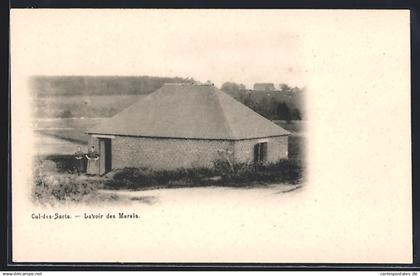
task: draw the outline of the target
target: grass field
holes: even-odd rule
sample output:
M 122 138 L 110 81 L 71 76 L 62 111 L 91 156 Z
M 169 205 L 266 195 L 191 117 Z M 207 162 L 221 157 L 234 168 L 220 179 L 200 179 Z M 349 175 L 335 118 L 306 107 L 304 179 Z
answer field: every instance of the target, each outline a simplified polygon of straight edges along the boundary
M 41 97 L 33 99 L 34 113 L 34 117 L 39 118 L 60 118 L 67 117 L 65 118 L 73 117 L 78 118 L 82 117 L 86 118 L 99 117 L 109 117 L 114 115 L 117 113 L 143 97 L 145 95 L 99 95 L 87 96 L 83 95 L 81 96 Z
M 101 122 L 104 118 L 45 118 L 43 119 L 37 119 L 33 121 L 33 126 L 35 131 L 39 134 L 50 136 L 77 143 L 87 144 L 88 140 L 88 136 L 86 132 L 89 128 Z

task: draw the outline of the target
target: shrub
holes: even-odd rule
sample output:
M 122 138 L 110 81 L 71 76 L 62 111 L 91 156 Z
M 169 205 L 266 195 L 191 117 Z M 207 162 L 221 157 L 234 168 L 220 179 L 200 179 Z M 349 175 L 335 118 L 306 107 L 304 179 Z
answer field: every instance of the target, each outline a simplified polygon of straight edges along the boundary
M 46 161 L 47 160 L 54 162 L 56 166 L 58 172 L 65 172 L 70 173 L 74 172 L 77 165 L 76 160 L 73 155 L 50 155 L 46 157 Z M 86 163 L 86 161 L 85 157 L 83 160 Z M 84 167 L 86 168 L 86 164 L 85 165 Z
M 152 170 L 145 168 L 141 168 L 127 167 L 119 170 L 113 175 L 112 179 L 106 181 L 105 186 L 112 189 L 141 189 L 153 187 L 164 187 L 168 185 L 173 186 L 187 186 L 200 184 L 205 177 L 209 177 L 214 175 L 212 170 L 205 168 L 178 169 L 176 170 Z
M 129 167 L 118 171 L 114 174 L 112 183 L 108 181 L 106 184 L 111 187 L 119 188 L 134 189 L 139 188 L 139 186 L 149 186 L 156 185 L 157 181 L 150 176 L 150 171 L 146 169 L 137 168 Z
M 274 163 L 270 163 L 262 166 L 258 169 L 257 174 L 260 179 L 267 180 L 271 180 L 287 182 L 294 184 L 299 183 L 302 178 L 302 167 L 298 161 L 283 159 L 278 162 Z
M 96 194 L 97 190 L 96 185 L 85 180 L 78 179 L 73 175 L 52 175 L 38 174 L 34 176 L 34 189 L 33 194 L 35 201 L 43 203 L 52 203 L 56 201 L 73 201 L 78 202 L 83 200 L 87 197 Z
M 34 183 L 32 196 L 35 201 L 44 204 L 48 203 L 53 205 L 57 202 L 77 202 L 88 199 L 99 199 L 97 190 L 99 184 L 98 180 L 77 177 L 75 174 L 59 174 L 56 169 L 57 164 L 49 160 L 36 159 L 34 163 L 33 174 Z
M 281 182 L 285 182 L 293 184 L 299 183 L 302 179 L 302 168 L 299 162 L 293 160 L 283 159 L 277 162 L 257 164 L 249 163 L 235 163 L 232 167 L 225 161 L 219 161 L 215 162 L 215 170 L 225 181 L 233 183 L 250 183 L 255 181 L 268 183 Z
M 288 160 L 281 160 L 275 163 L 263 164 L 241 163 L 230 163 L 226 160 L 216 160 L 214 164 L 213 168 L 197 168 L 170 170 L 164 170 L 156 171 L 145 168 L 137 168 L 131 167 L 118 170 L 113 177 L 105 182 L 105 187 L 113 189 L 142 189 L 164 187 L 184 187 L 208 185 L 231 186 L 263 185 L 278 182 L 284 182 L 293 184 L 300 183 L 302 176 L 302 170 L 300 164 L 296 162 Z
M 72 112 L 69 110 L 65 110 L 58 116 L 61 118 L 72 118 L 73 116 Z

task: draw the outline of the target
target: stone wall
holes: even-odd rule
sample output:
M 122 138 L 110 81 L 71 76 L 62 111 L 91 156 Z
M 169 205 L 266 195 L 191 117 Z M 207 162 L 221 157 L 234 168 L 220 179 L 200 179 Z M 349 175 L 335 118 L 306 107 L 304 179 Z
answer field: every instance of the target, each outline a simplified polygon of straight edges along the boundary
M 132 137 L 122 136 L 116 136 L 112 139 L 112 168 L 137 167 L 145 167 L 168 170 L 180 168 L 203 167 L 211 167 L 214 161 L 225 158 L 229 155 L 236 162 L 253 162 L 254 154 L 253 152 L 255 144 L 261 142 L 267 142 L 267 162 L 274 162 L 287 157 L 288 153 L 288 137 L 286 136 L 258 139 L 234 141 L 218 140 L 197 140 L 161 138 Z M 99 152 L 98 138 L 90 137 L 88 146 L 93 145 Z
M 274 137 L 258 139 L 242 140 L 235 143 L 234 149 L 235 161 L 242 163 L 248 163 L 253 162 L 254 156 L 254 145 L 263 142 L 267 142 L 267 162 L 275 162 L 281 159 L 288 158 L 288 136 L 281 136 L 279 137 Z
M 116 136 L 112 141 L 112 168 L 137 167 L 148 167 L 156 169 L 163 169 L 167 170 L 180 168 L 201 167 L 211 167 L 214 161 L 220 158 L 219 150 L 228 150 L 233 151 L 233 142 L 229 141 L 205 140 L 168 139 L 137 137 L 132 137 Z M 94 138 L 91 143 L 95 143 Z

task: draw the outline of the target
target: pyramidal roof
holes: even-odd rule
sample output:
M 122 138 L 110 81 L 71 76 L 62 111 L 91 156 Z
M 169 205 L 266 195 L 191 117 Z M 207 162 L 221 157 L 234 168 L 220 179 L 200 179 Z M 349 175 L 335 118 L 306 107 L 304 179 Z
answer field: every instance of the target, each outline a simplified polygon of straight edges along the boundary
M 164 86 L 133 104 L 119 113 L 88 130 L 88 134 L 100 134 L 132 136 L 178 138 L 203 139 L 236 140 L 287 135 L 291 134 L 282 128 L 263 117 L 218 89 L 211 85 L 175 84 L 165 84 Z

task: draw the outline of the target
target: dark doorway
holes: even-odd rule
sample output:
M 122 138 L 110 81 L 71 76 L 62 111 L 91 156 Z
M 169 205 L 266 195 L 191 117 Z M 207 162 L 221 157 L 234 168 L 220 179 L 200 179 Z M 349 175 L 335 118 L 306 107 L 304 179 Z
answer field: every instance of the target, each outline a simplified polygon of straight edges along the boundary
M 112 170 L 112 154 L 111 143 L 111 139 L 107 138 L 100 138 L 99 141 L 100 166 L 100 175 L 103 175 Z
M 259 163 L 267 161 L 267 142 L 263 142 L 254 145 L 254 161 L 255 163 Z

